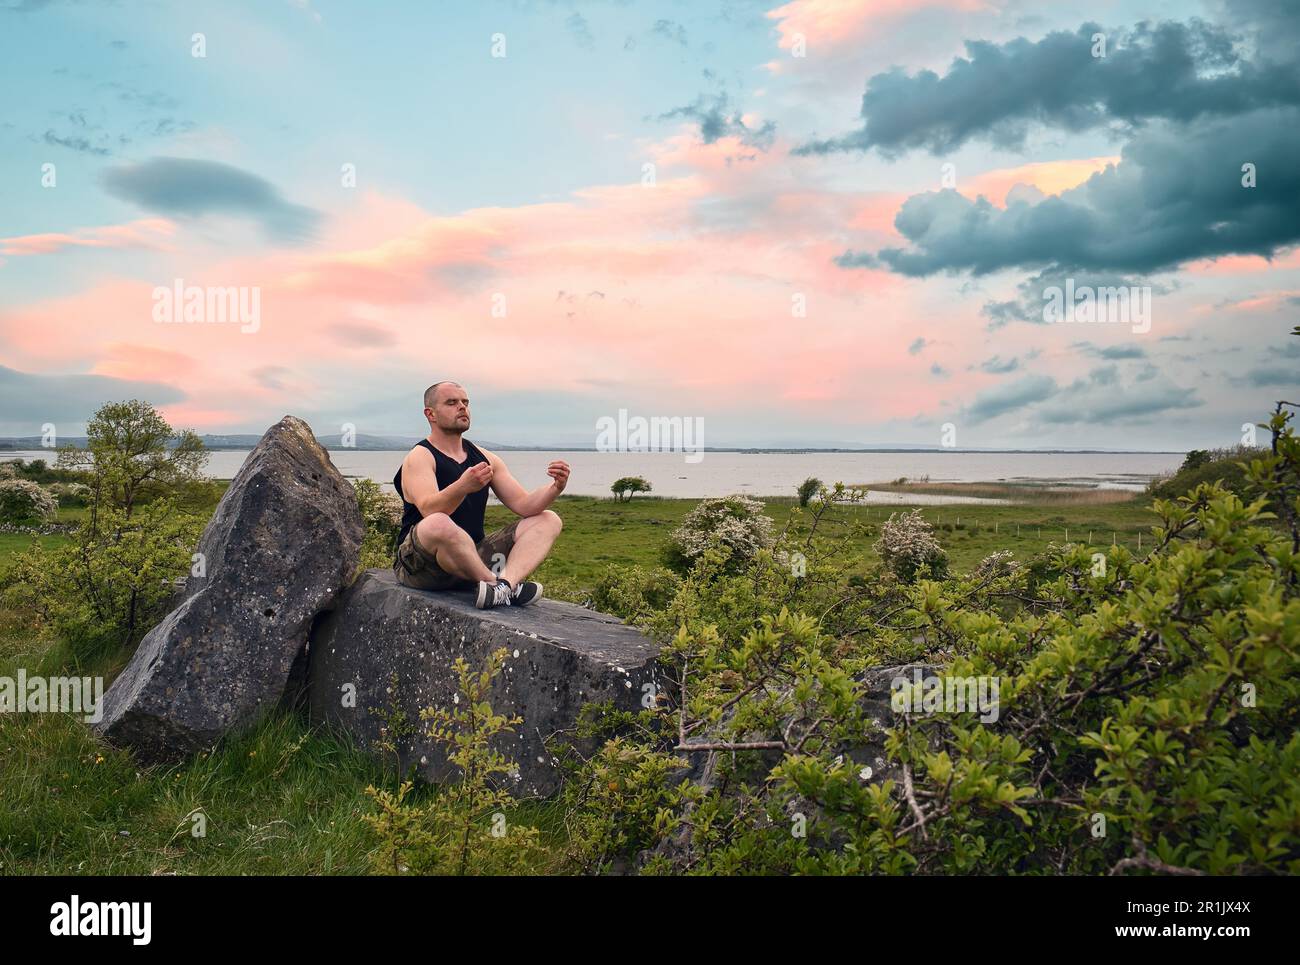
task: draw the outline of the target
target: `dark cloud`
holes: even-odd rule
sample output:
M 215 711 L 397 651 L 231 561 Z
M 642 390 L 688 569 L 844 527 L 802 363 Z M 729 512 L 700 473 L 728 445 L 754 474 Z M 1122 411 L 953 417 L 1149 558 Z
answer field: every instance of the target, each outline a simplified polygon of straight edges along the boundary
M 63 375 L 32 374 L 0 366 L 0 433 L 8 435 L 40 435 L 43 423 L 52 422 L 61 435 L 77 434 L 93 412 L 105 402 L 133 398 L 146 399 L 157 406 L 185 400 L 187 394 L 169 385 L 85 374 Z
M 928 343 L 924 337 L 917 337 L 908 347 L 908 353 L 914 355 L 919 354 L 925 347 Z
M 579 12 L 575 12 L 564 21 L 566 27 L 576 44 L 583 49 L 592 50 L 595 46 L 595 39 L 590 29 L 588 21 Z
M 1086 378 L 1078 379 L 1056 392 L 1048 403 L 1035 410 L 1034 417 L 1040 423 L 1050 426 L 1077 424 L 1103 425 L 1145 422 L 1168 411 L 1200 407 L 1204 403 L 1193 389 L 1182 388 L 1163 378 L 1122 378 L 1116 366 L 1110 365 L 1092 371 Z
M 834 263 L 841 268 L 859 268 L 876 269 L 884 267 L 880 261 L 874 254 L 867 252 L 858 252 L 850 249 L 834 259 Z
M 931 365 L 930 374 L 938 378 L 945 379 L 950 375 L 949 371 L 936 362 Z
M 1257 367 L 1249 370 L 1244 376 L 1230 379 L 1236 385 L 1260 388 L 1267 387 L 1300 387 L 1300 370 L 1292 363 L 1291 365 L 1273 365 Z
M 1056 266 L 1072 269 L 1144 273 L 1173 268 L 1188 261 L 1231 254 L 1255 254 L 1268 257 L 1300 240 L 1300 109 L 1255 111 L 1237 118 L 1211 120 L 1181 130 L 1164 126 L 1144 132 L 1124 147 L 1121 162 L 1093 175 L 1086 183 L 1035 204 L 1019 200 L 1000 210 L 982 196 L 972 201 L 950 189 L 910 196 L 898 212 L 894 225 L 913 247 L 883 249 L 876 257 L 897 273 L 912 276 L 965 270 L 978 275 L 1005 269 Z M 1242 166 L 1255 164 L 1257 187 L 1243 187 Z M 838 263 L 846 266 L 850 251 Z
M 277 391 L 281 391 L 287 388 L 288 384 L 285 377 L 292 375 L 291 370 L 283 366 L 267 365 L 255 369 L 250 373 L 255 381 L 262 387 Z
M 1146 358 L 1147 353 L 1141 346 L 1133 344 L 1123 344 L 1100 347 L 1084 342 L 1074 342 L 1071 347 L 1091 356 L 1107 360 L 1126 360 Z
M 686 118 L 699 122 L 702 141 L 706 144 L 712 144 L 721 138 L 731 136 L 738 138 L 743 144 L 761 150 L 768 150 L 775 136 L 775 123 L 769 120 L 756 128 L 747 127 L 742 118 L 743 113 L 740 109 L 730 110 L 728 97 L 724 92 L 713 95 L 700 95 L 693 104 L 671 110 L 659 116 L 657 120 L 668 120 L 676 118 Z
M 1215 19 L 1242 31 L 1259 56 L 1278 61 L 1293 61 L 1300 50 L 1300 20 L 1294 0 L 1218 0 L 1219 14 Z
M 969 421 L 978 424 L 1021 409 L 1049 398 L 1057 392 L 1056 381 L 1050 377 L 1039 375 L 1026 375 L 1016 380 L 990 388 L 978 394 L 973 403 L 964 410 L 963 415 Z
M 192 130 L 197 126 L 193 121 L 180 120 L 170 117 L 164 117 L 144 122 L 139 125 L 146 135 L 160 137 L 174 135 Z
M 327 330 L 339 343 L 359 347 L 388 347 L 396 344 L 397 338 L 391 330 L 364 322 L 349 321 L 335 323 L 329 326 Z
M 1018 357 L 1013 357 L 1004 360 L 998 354 L 986 360 L 979 365 L 980 370 L 990 374 L 1004 374 L 1009 373 L 1018 369 L 1020 364 Z
M 60 136 L 51 130 L 46 130 L 43 139 L 45 143 L 55 146 L 59 146 L 82 153 L 86 153 L 99 156 L 108 156 L 111 152 L 104 144 L 103 138 L 100 138 L 100 143 L 94 143 L 84 136 Z
M 1143 422 L 1171 410 L 1194 408 L 1204 404 L 1194 389 L 1185 389 L 1160 376 L 1153 377 L 1146 366 L 1132 375 L 1124 375 L 1115 364 L 1095 368 L 1084 377 L 1062 386 L 1049 376 L 1026 375 L 1012 382 L 999 385 L 978 394 L 974 402 L 962 411 L 962 417 L 976 424 L 1017 412 L 1032 423 L 1045 426 L 1077 424 L 1106 425 Z
M 280 241 L 297 242 L 309 239 L 315 231 L 321 216 L 316 210 L 288 202 L 271 182 L 232 166 L 218 162 L 164 157 L 158 157 L 143 162 L 110 168 L 102 176 L 103 184 L 110 195 L 167 216 L 197 218 L 214 214 L 242 216 L 257 221 L 268 235 Z
M 980 311 L 989 321 L 986 329 L 994 331 L 1014 321 L 1035 324 L 1048 324 L 1044 317 L 1045 293 L 1052 288 L 1065 290 L 1068 282 L 1072 282 L 1075 289 L 1089 287 L 1095 292 L 1117 288 L 1150 287 L 1153 297 L 1170 293 L 1179 285 L 1176 281 L 1160 282 L 1151 279 L 1111 273 L 1097 273 L 1054 267 L 1030 276 L 1018 283 L 1016 297 L 1010 300 L 986 302 Z
M 688 46 L 687 31 L 681 24 L 665 19 L 659 19 L 650 29 L 651 34 L 661 37 L 684 47 Z
M 56 0 L 3 0 L 0 4 L 0 11 L 19 12 L 30 12 L 42 9 L 52 5 Z
M 972 40 L 966 44 L 967 57 L 956 59 L 943 77 L 927 70 L 910 76 L 900 68 L 870 77 L 861 105 L 862 128 L 848 135 L 803 146 L 795 153 L 814 154 L 875 149 L 891 157 L 916 148 L 944 154 L 977 137 L 1004 148 L 1021 147 L 1032 123 L 1074 132 L 1115 124 L 1130 126 L 1158 118 L 1186 122 L 1208 115 L 1231 115 L 1265 106 L 1300 105 L 1300 77 L 1293 64 L 1243 58 L 1237 50 L 1233 35 L 1222 27 L 1194 20 L 1140 25 L 1127 32 L 1109 31 L 1091 22 L 1074 32 L 1056 31 L 1035 42 L 1021 37 L 1003 44 Z M 1107 35 L 1105 57 L 1093 57 L 1093 35 Z

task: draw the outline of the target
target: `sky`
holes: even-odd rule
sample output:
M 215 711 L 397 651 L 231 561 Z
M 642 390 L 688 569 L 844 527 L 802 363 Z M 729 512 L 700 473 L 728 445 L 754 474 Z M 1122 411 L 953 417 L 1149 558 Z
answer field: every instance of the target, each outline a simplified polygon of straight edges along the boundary
M 304 417 L 317 432 L 423 436 L 422 391 L 430 382 L 454 378 L 469 389 L 476 436 L 504 444 L 593 445 L 606 416 L 701 419 L 705 446 L 939 445 L 1183 450 L 1234 445 L 1282 399 L 1300 392 L 1300 168 L 1300 13 L 1292 3 L 1253 1 L 804 0 L 756 2 L 441 2 L 0 0 L 0 435 L 79 434 L 102 402 L 146 398 L 179 430 L 260 433 L 286 413 Z M 1132 302 L 1062 315 L 1059 295 L 1123 290 Z

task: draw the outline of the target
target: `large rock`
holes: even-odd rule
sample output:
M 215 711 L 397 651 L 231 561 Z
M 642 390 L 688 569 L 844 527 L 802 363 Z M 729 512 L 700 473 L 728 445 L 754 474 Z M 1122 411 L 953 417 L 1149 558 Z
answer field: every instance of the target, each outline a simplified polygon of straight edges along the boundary
M 456 698 L 457 680 L 451 664 L 461 655 L 477 670 L 492 651 L 503 646 L 509 655 L 489 701 L 495 712 L 524 719 L 494 746 L 519 766 L 507 786 L 516 796 L 543 796 L 560 785 L 556 762 L 545 747 L 546 738 L 571 730 L 584 703 L 611 700 L 618 709 L 640 710 L 646 682 L 655 684 L 657 645 L 617 619 L 571 604 L 544 599 L 529 608 L 475 609 L 472 593 L 418 591 L 399 585 L 390 570 L 368 570 L 350 587 L 312 635 L 309 662 L 310 715 L 313 721 L 333 724 L 352 734 L 360 744 L 378 753 L 384 719 L 399 709 L 417 732 L 398 741 L 398 754 L 403 772 L 413 763 L 423 779 L 435 782 L 457 777 L 441 748 L 428 738 L 419 711 L 428 707 L 451 707 Z M 563 733 L 570 742 L 589 751 L 592 746 Z
M 236 475 L 199 542 L 205 574 L 187 579 L 182 603 L 145 637 L 132 659 L 104 696 L 104 715 L 97 729 L 112 742 L 130 746 L 146 761 L 172 760 L 209 745 L 231 730 L 248 723 L 283 697 L 293 664 L 305 647 L 314 619 L 331 604 L 356 571 L 364 526 L 352 487 L 335 468 L 305 421 L 288 415 L 266 432 Z

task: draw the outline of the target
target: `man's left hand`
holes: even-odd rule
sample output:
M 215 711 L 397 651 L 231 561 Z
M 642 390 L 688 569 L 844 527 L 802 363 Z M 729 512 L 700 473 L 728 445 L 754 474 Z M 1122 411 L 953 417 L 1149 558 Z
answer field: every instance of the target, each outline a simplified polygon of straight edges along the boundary
M 567 483 L 570 473 L 570 468 L 568 464 L 561 460 L 551 461 L 548 467 L 547 473 L 553 480 L 553 484 L 559 493 L 563 491 Z

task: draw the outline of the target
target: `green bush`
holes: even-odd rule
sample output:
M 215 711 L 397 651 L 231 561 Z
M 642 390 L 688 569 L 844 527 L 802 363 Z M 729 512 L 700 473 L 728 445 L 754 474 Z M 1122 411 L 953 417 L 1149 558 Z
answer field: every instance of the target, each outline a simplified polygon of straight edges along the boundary
M 1251 459 L 1265 454 L 1267 450 L 1255 448 L 1240 447 L 1230 450 L 1194 450 L 1188 453 L 1181 467 L 1174 475 L 1153 480 L 1147 487 L 1147 495 L 1156 499 L 1174 499 L 1188 494 L 1204 483 L 1220 483 L 1225 490 L 1242 496 L 1248 491 L 1249 483 L 1244 466 Z
M 619 736 L 612 752 L 623 773 L 597 755 L 588 776 L 613 773 L 600 813 L 643 815 L 636 826 L 617 825 L 616 839 L 642 852 L 645 870 L 658 873 L 1134 873 L 1295 874 L 1300 866 L 1300 445 L 1282 414 L 1273 419 L 1275 450 L 1249 462 L 1249 501 L 1208 483 L 1175 501 L 1158 500 L 1154 550 L 1143 560 L 1112 546 L 1099 561 L 1087 547 L 1057 547 L 1020 567 L 993 560 L 961 580 L 864 581 L 854 597 L 818 584 L 823 558 L 816 552 L 807 579 L 789 580 L 765 551 L 738 574 L 719 569 L 719 553 L 706 551 L 655 625 L 659 632 L 679 628 L 665 655 L 669 675 L 686 678 L 684 706 L 655 709 L 662 721 Z M 998 681 L 993 719 L 973 710 L 918 714 L 897 711 L 880 734 L 862 714 L 866 671 L 905 663 L 924 664 L 940 679 Z M 716 780 L 692 793 L 672 792 L 669 777 L 626 780 L 622 775 L 677 743 L 676 724 L 692 739 L 738 749 L 718 753 Z M 881 759 L 870 767 L 849 752 L 870 745 L 875 732 Z M 818 619 L 779 607 L 787 599 Z
M 400 531 L 403 504 L 397 494 L 384 492 L 375 481 L 365 478 L 353 480 L 353 485 L 359 507 L 365 526 L 365 534 L 360 554 L 360 565 L 362 569 L 391 567 L 393 563 L 397 537 Z
M 657 567 L 625 566 L 612 566 L 601 573 L 592 589 L 591 606 L 596 610 L 618 616 L 630 622 L 639 623 L 654 613 L 662 611 L 674 598 L 681 584 L 681 578 L 671 571 Z
M 121 509 L 100 509 L 96 518 L 85 520 L 76 530 L 70 543 L 49 550 L 36 543 L 16 557 L 0 583 L 7 606 L 30 612 L 35 630 L 51 632 L 66 642 L 75 660 L 88 660 L 134 644 L 162 616 L 175 591 L 177 582 L 190 574 L 193 549 L 203 528 L 201 519 L 179 512 L 170 499 L 159 499 L 139 509 L 129 518 Z
M 515 803 L 498 781 L 514 770 L 515 764 L 490 746 L 492 741 L 522 721 L 494 713 L 488 701 L 492 680 L 501 672 L 507 652 L 503 647 L 493 652 L 482 670 L 473 670 L 462 657 L 454 662 L 461 698 L 449 708 L 428 708 L 421 712 L 431 738 L 446 748 L 448 760 L 459 773 L 459 779 L 442 789 L 423 807 L 407 802 L 414 783 L 403 782 L 396 793 L 368 786 L 367 793 L 376 802 L 377 812 L 364 817 L 377 835 L 376 870 L 397 874 L 506 874 L 537 873 L 547 857 L 539 843 L 537 829 L 506 820 Z
M 822 482 L 815 477 L 807 477 L 799 486 L 797 490 L 798 505 L 801 507 L 807 507 L 812 498 L 823 488 Z

